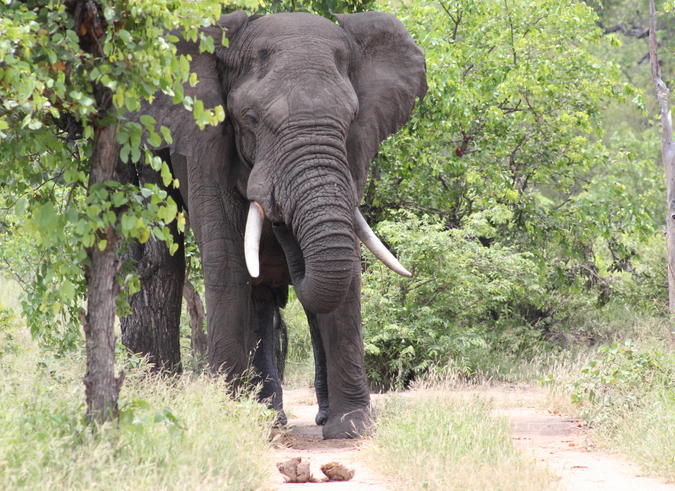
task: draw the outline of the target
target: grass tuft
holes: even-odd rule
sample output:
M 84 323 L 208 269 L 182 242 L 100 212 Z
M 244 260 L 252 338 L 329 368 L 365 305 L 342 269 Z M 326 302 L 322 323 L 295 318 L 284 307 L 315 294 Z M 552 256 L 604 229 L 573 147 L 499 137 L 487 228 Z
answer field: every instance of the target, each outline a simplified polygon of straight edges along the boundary
M 397 489 L 459 490 L 473 489 L 494 490 L 540 490 L 550 488 L 555 479 L 547 470 L 536 465 L 532 459 L 525 458 L 514 449 L 511 442 L 511 431 L 506 419 L 491 416 L 491 408 L 489 403 L 478 398 L 466 398 L 462 400 L 436 392 L 427 394 L 421 393 L 414 399 L 399 397 L 387 399 L 379 416 L 372 447 L 368 450 L 375 464 L 382 474 L 392 476 Z

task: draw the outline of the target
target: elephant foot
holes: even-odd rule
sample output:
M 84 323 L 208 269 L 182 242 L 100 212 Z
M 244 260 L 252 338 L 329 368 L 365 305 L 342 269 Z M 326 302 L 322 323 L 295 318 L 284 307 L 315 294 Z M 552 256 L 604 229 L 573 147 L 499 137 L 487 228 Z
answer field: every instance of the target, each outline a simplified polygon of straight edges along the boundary
M 320 408 L 315 417 L 315 423 L 320 426 L 325 425 L 328 419 L 328 409 L 326 408 Z
M 323 439 L 335 439 L 358 438 L 364 436 L 370 428 L 372 421 L 370 414 L 367 410 L 360 409 L 345 413 L 328 418 L 323 428 Z
M 278 410 L 276 418 L 274 424 L 275 427 L 284 426 L 286 426 L 288 421 L 284 411 L 282 410 Z

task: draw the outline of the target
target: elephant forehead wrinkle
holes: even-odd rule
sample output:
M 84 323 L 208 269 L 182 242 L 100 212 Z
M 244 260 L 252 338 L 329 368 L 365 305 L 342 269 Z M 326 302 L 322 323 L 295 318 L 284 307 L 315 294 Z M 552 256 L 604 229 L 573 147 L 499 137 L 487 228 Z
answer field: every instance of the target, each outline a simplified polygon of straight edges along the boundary
M 345 39 L 342 29 L 332 22 L 320 16 L 303 13 L 279 13 L 260 17 L 249 26 L 259 34 L 264 33 L 264 37 L 270 40 L 275 40 L 280 36 L 286 36 L 290 35 L 301 36 L 310 36 L 321 37 L 332 40 L 341 39 Z

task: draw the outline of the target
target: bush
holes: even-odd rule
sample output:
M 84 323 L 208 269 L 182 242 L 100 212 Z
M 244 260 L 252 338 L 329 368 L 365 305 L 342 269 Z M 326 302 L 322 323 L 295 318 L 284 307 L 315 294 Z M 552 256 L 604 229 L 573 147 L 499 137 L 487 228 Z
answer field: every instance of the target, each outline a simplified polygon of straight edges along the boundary
M 573 402 L 579 407 L 580 414 L 587 423 L 593 425 L 600 441 L 613 449 L 620 449 L 642 465 L 644 469 L 653 474 L 671 480 L 675 479 L 675 356 L 668 339 L 657 342 L 652 338 L 649 344 L 641 346 L 629 341 L 601 347 L 597 350 L 597 356 L 582 369 L 571 385 Z
M 597 351 L 599 356 L 582 368 L 578 377 L 573 383 L 572 402 L 579 406 L 582 418 L 589 424 L 613 427 L 625 413 L 635 411 L 647 402 L 644 394 L 658 387 L 668 387 L 675 379 L 675 369 L 672 357 L 668 357 L 662 353 L 638 349 L 631 340 L 622 343 L 602 346 Z
M 495 243 L 488 247 L 480 240 L 490 236 L 492 229 L 487 220 L 477 217 L 460 229 L 446 229 L 440 221 L 429 217 L 420 218 L 402 211 L 395 220 L 382 222 L 378 227 L 379 234 L 395 249 L 402 263 L 409 267 L 414 275 L 413 279 L 396 277 L 369 255 L 363 281 L 362 308 L 363 312 L 367 371 L 374 385 L 379 388 L 404 387 L 414 378 L 427 372 L 431 366 L 450 363 L 469 376 L 490 366 L 493 353 L 498 350 L 503 356 L 522 355 L 538 350 L 544 345 L 542 331 L 538 327 L 545 298 L 538 266 L 527 253 L 521 253 Z
M 281 313 L 288 330 L 288 349 L 284 379 L 284 385 L 289 388 L 296 387 L 306 387 L 314 384 L 314 369 L 313 350 L 311 342 L 311 337 L 305 311 L 295 295 L 294 290 L 290 288 L 288 303 Z

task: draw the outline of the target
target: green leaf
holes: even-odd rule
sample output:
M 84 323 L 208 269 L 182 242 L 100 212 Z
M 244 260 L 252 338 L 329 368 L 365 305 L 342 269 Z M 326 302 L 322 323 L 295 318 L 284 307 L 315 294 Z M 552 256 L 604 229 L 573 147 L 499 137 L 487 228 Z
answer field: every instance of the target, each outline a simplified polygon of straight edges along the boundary
M 213 53 L 214 51 L 214 42 L 212 37 L 204 33 L 200 33 L 200 41 L 199 48 L 200 52 L 204 52 Z
M 132 230 L 134 229 L 136 221 L 136 217 L 128 213 L 124 213 L 121 217 L 120 223 L 122 232 L 125 236 L 129 236 Z
M 158 217 L 166 224 L 170 223 L 176 217 L 177 211 L 177 206 L 173 200 L 167 201 L 167 206 L 162 206 L 158 208 Z
M 132 44 L 133 40 L 132 36 L 128 31 L 124 29 L 120 29 L 117 33 L 117 35 L 124 43 L 128 45 Z
M 146 114 L 142 114 L 139 119 L 142 124 L 149 130 L 153 130 L 157 121 L 151 116 Z
M 170 129 L 165 126 L 161 126 L 160 128 L 160 132 L 163 138 L 168 144 L 172 144 L 173 142 L 173 138 L 172 140 Z
M 167 187 L 171 184 L 173 177 L 167 163 L 163 161 L 161 169 L 161 178 L 163 183 L 165 187 Z
M 151 146 L 155 147 L 159 147 L 161 145 L 162 141 L 162 140 L 158 134 L 154 132 L 150 132 L 148 138 L 148 142 Z

